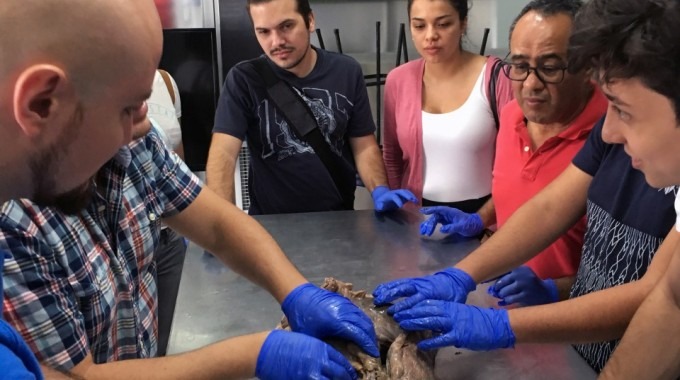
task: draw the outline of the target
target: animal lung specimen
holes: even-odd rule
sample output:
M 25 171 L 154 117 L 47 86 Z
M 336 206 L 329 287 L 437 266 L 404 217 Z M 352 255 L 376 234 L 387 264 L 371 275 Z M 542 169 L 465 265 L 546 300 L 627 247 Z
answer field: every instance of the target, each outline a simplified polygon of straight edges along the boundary
M 407 334 L 400 334 L 392 344 L 388 350 L 386 365 L 389 379 L 434 379 L 434 366 L 435 362 L 434 353 L 421 351 L 417 348 L 416 344 L 425 337 L 424 334 L 413 333 Z
M 432 334 L 423 332 L 415 333 L 406 333 L 398 325 L 386 312 L 386 307 L 375 307 L 372 296 L 367 294 L 365 290 L 353 291 L 353 285 L 331 278 L 326 278 L 322 287 L 342 295 L 349 299 L 367 314 L 373 322 L 381 352 L 381 358 L 373 358 L 362 351 L 359 347 L 352 343 L 334 339 L 326 341 L 346 357 L 357 371 L 361 379 L 368 380 L 429 380 L 434 379 L 434 367 L 436 351 L 421 351 L 417 349 L 416 343 Z M 285 316 L 278 328 L 290 329 Z

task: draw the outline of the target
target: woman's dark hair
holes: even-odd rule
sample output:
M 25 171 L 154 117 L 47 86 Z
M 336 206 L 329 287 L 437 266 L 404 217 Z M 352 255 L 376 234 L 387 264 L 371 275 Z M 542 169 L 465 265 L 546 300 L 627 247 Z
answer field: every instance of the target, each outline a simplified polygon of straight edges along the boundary
M 296 0 L 297 6 L 297 12 L 303 17 L 306 27 L 309 28 L 310 24 L 310 16 L 312 11 L 308 0 Z M 274 0 L 248 0 L 247 3 L 246 8 L 248 11 L 249 16 L 250 14 L 250 6 L 254 4 L 258 4 L 265 3 L 273 1 Z
M 453 8 L 458 12 L 459 16 L 459 20 L 462 21 L 467 18 L 469 9 L 468 0 L 445 0 L 450 3 Z M 408 0 L 407 3 L 408 16 L 410 20 L 410 16 L 412 5 L 414 0 Z
M 676 29 L 680 20 L 680 2 L 676 0 L 590 0 L 577 15 L 572 32 L 569 51 L 569 70 L 577 70 L 591 66 L 601 83 L 608 83 L 615 79 L 624 79 L 637 78 L 648 88 L 668 98 L 673 104 L 677 120 L 680 120 L 680 38 Z
M 510 39 L 517 23 L 523 16 L 532 11 L 544 16 L 553 16 L 559 14 L 564 14 L 569 15 L 573 20 L 579 10 L 583 5 L 583 1 L 579 0 L 533 0 L 526 5 L 520 12 L 513 21 L 510 27 L 509 33 Z

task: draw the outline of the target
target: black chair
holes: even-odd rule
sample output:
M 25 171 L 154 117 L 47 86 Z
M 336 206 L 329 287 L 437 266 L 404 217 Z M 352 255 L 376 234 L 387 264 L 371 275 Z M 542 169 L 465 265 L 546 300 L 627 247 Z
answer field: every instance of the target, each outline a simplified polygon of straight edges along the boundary
M 335 30 L 334 28 L 334 32 L 336 40 L 337 49 L 339 53 L 343 54 L 343 51 L 341 42 L 339 29 L 336 28 Z
M 316 30 L 316 32 L 318 41 L 320 46 L 318 46 L 322 49 L 326 50 L 325 48 L 325 44 L 322 37 L 321 31 L 318 27 Z
M 490 28 L 485 28 L 484 31 L 482 42 L 479 54 L 483 56 L 485 55 L 485 51 L 489 33 L 490 32 Z
M 405 23 L 400 23 L 399 35 L 398 39 L 397 48 L 396 66 L 399 66 L 401 64 L 402 54 L 403 54 L 404 63 L 409 62 L 407 46 L 406 44 L 405 27 Z

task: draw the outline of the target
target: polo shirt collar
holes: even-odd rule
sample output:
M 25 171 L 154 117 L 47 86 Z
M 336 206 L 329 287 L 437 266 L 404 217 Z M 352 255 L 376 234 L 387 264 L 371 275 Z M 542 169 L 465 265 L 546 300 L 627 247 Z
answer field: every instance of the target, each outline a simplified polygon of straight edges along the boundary
M 568 127 L 563 130 L 557 135 L 552 137 L 565 140 L 580 140 L 591 131 L 595 123 L 602 117 L 603 113 L 607 106 L 607 100 L 598 86 L 591 84 L 593 88 L 590 98 L 585 107 L 575 119 L 571 121 Z M 514 117 L 517 117 L 516 130 L 527 129 L 527 122 L 518 104 L 517 110 L 520 112 Z

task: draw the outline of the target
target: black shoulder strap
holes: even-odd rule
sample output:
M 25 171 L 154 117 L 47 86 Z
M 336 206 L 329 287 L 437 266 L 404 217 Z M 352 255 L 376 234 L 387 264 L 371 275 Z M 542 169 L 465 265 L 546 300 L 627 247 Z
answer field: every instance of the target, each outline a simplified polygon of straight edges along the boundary
M 491 77 L 489 80 L 488 96 L 491 109 L 494 119 L 497 130 L 499 129 L 499 112 L 497 102 L 497 92 L 496 94 L 497 79 L 500 74 L 500 71 L 502 67 L 502 62 L 500 59 L 496 59 L 492 67 L 491 72 Z
M 296 135 L 311 146 L 328 171 L 343 200 L 343 207 L 348 210 L 353 209 L 354 197 L 354 184 L 342 180 L 341 176 L 342 170 L 339 161 L 333 155 L 318 126 L 317 120 L 308 106 L 288 84 L 276 75 L 264 57 L 258 57 L 250 61 L 264 82 L 270 99 Z

